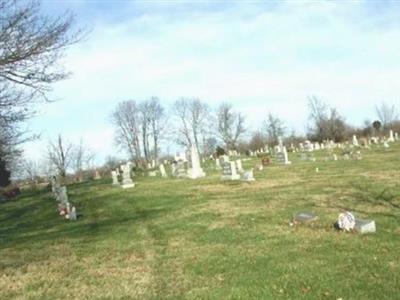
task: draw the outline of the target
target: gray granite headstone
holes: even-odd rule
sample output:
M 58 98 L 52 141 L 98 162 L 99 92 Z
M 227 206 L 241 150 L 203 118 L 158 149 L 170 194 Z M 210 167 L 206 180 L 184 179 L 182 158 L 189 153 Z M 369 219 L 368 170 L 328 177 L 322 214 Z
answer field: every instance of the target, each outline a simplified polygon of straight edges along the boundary
M 355 228 L 354 226 L 355 231 L 356 231 L 362 234 L 369 233 L 375 233 L 376 231 L 375 221 L 373 220 L 368 220 L 356 219 Z
M 294 222 L 299 223 L 307 223 L 316 221 L 318 218 L 319 217 L 315 214 L 311 212 L 300 212 L 294 216 Z

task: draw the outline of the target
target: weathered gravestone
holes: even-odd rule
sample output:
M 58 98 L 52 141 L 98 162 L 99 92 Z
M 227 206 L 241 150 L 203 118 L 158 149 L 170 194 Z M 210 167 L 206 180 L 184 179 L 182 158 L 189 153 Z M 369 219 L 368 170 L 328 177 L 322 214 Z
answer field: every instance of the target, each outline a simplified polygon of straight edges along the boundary
M 160 164 L 159 168 L 161 176 L 161 177 L 166 178 L 164 177 L 168 177 L 164 166 L 163 164 Z
M 186 178 L 187 176 L 185 165 L 185 162 L 183 160 L 179 160 L 175 165 L 175 176 L 179 178 Z
M 115 171 L 111 171 L 112 179 L 113 180 L 112 183 L 114 185 L 119 185 L 118 176 L 117 172 Z
M 240 175 L 238 173 L 237 175 L 236 166 L 234 162 L 224 162 L 222 165 L 222 174 L 221 179 L 224 180 L 238 180 L 240 179 Z
M 206 174 L 205 173 L 202 169 L 200 163 L 199 155 L 197 149 L 194 145 L 192 145 L 191 150 L 191 167 L 188 171 L 187 177 L 193 179 L 204 177 L 205 177 Z
M 235 161 L 237 170 L 239 173 L 243 173 L 244 171 L 242 165 L 242 161 L 239 159 Z
M 279 163 L 287 165 L 292 163 L 288 160 L 288 155 L 286 150 L 286 146 L 285 148 L 284 146 L 282 152 L 280 152 L 276 153 L 276 158 L 278 162 Z
M 121 186 L 123 189 L 132 188 L 136 185 L 132 182 L 130 171 L 131 173 L 131 168 L 130 164 L 127 163 L 127 164 L 121 166 L 122 172 L 122 179 Z
M 355 223 L 354 230 L 362 234 L 369 233 L 375 233 L 376 231 L 375 221 L 373 220 L 367 220 L 357 219 L 356 217 Z
M 244 172 L 243 177 L 243 181 L 252 182 L 250 181 L 255 181 L 253 170 L 252 168 L 251 170 Z
M 298 223 L 308 223 L 315 222 L 317 219 L 318 221 L 318 216 L 314 213 L 310 212 L 301 212 L 297 214 L 293 217 L 293 223 L 297 224 Z

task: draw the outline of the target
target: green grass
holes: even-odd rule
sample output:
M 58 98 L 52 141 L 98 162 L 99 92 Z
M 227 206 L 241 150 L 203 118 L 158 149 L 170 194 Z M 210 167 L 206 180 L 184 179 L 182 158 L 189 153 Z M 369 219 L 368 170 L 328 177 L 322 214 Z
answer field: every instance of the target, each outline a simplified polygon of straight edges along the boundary
M 55 202 L 48 191 L 22 194 L 17 200 L 0 205 L 0 299 L 272 299 L 400 299 L 400 143 L 388 149 L 362 150 L 363 161 L 321 161 L 326 152 L 318 151 L 316 163 L 300 161 L 296 154 L 291 154 L 292 166 L 273 165 L 255 173 L 256 182 L 220 182 L 218 172 L 206 169 L 207 177 L 199 180 L 169 179 L 143 177 L 135 178 L 136 187 L 128 190 L 113 187 L 108 179 L 69 186 L 69 196 L 83 215 L 77 222 L 67 222 L 57 215 Z M 332 224 L 342 210 L 350 210 L 360 217 L 376 219 L 377 234 L 362 235 L 334 231 Z M 313 211 L 320 216 L 319 221 L 311 225 L 289 226 L 290 218 L 298 211 Z M 254 160 L 243 162 L 245 170 L 252 167 L 259 161 Z

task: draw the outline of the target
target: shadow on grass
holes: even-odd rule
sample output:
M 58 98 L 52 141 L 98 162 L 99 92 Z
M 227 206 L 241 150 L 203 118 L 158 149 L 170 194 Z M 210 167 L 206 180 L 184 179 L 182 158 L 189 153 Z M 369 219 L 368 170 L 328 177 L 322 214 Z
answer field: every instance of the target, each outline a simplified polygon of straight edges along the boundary
M 400 209 L 400 185 L 396 185 L 395 187 L 378 187 L 373 184 L 365 184 L 353 183 L 352 186 L 356 191 L 354 193 L 354 198 L 359 199 L 364 202 L 367 202 L 372 205 L 388 205 L 396 209 Z

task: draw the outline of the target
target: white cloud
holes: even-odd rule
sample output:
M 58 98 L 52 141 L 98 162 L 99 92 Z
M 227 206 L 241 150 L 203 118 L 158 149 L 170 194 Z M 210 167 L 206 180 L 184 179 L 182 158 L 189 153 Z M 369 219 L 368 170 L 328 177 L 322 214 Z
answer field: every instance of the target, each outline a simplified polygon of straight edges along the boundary
M 233 4 L 218 10 L 187 9 L 174 14 L 168 6 L 150 13 L 148 8 L 143 14 L 112 23 L 104 22 L 97 18 L 94 29 L 88 40 L 73 47 L 66 58 L 66 67 L 74 73 L 72 78 L 56 85 L 54 95 L 64 100 L 48 109 L 34 127 L 50 134 L 60 131 L 76 136 L 84 134 L 92 146 L 103 156 L 113 152 L 111 132 L 107 118 L 111 109 L 118 101 L 126 99 L 142 99 L 155 95 L 169 103 L 181 96 L 197 96 L 210 103 L 229 101 L 246 114 L 253 127 L 257 127 L 268 111 L 272 111 L 285 119 L 290 126 L 302 131 L 306 120 L 306 106 L 307 96 L 315 94 L 339 110 L 351 122 L 356 124 L 373 114 L 373 106 L 381 100 L 398 105 L 398 90 L 400 74 L 400 35 L 399 10 L 384 10 L 375 15 L 368 2 L 360 1 L 343 4 L 319 1 L 315 2 L 287 2 L 266 9 L 263 5 Z

